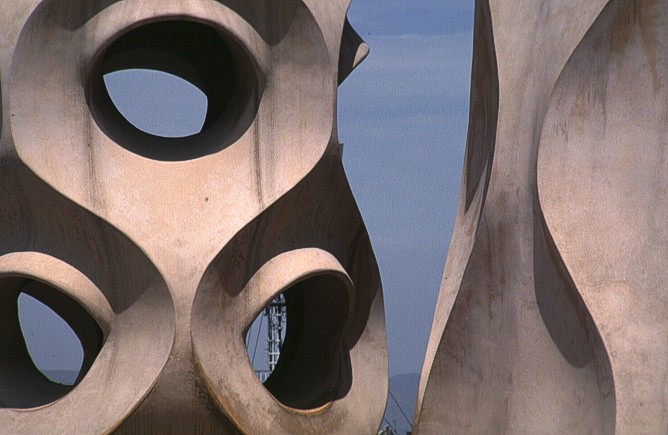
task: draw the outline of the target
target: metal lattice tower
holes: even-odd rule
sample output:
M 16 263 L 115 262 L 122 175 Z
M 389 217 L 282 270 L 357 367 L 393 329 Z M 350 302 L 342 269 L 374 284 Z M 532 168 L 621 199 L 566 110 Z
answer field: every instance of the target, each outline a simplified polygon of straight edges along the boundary
M 286 327 L 286 306 L 284 296 L 281 294 L 274 299 L 265 309 L 264 314 L 267 318 L 267 343 L 268 361 L 269 373 L 273 372 L 278 362 L 282 343 L 285 337 Z

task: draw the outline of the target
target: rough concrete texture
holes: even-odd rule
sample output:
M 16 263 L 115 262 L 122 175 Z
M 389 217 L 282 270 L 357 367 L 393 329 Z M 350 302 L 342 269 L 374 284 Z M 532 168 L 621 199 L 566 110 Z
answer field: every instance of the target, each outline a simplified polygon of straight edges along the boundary
M 499 0 L 477 0 L 476 7 L 470 124 L 459 210 L 421 380 L 416 416 L 416 433 L 664 433 L 668 427 L 668 291 L 668 250 L 668 200 L 667 153 L 668 1 L 600 0 L 523 0 L 510 3 Z
M 381 423 L 387 389 L 387 360 L 382 293 L 378 271 L 366 231 L 343 173 L 336 123 L 337 86 L 369 51 L 345 19 L 350 0 L 124 0 L 14 0 L 0 2 L 0 88 L 1 92 L 0 201 L 0 432 L 16 434 L 57 433 L 372 433 Z M 111 101 L 102 79 L 104 73 L 135 67 L 160 69 L 188 79 L 210 98 L 203 132 L 181 139 L 159 138 L 140 131 L 122 117 Z M 72 388 L 52 384 L 34 367 L 19 328 L 16 299 L 22 291 L 42 301 L 67 321 L 82 342 L 85 356 L 81 374 Z M 244 345 L 245 333 L 261 310 L 280 292 L 286 292 L 288 331 L 278 366 L 264 386 L 256 379 Z

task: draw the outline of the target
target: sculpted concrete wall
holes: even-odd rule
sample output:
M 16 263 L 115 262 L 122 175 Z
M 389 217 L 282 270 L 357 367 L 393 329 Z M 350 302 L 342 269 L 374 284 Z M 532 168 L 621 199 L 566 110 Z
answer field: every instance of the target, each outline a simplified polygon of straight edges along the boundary
M 477 0 L 476 9 L 470 124 L 459 211 L 421 380 L 416 416 L 416 433 L 664 433 L 668 425 L 668 316 L 668 271 L 668 178 L 666 174 L 668 96 L 665 83 L 668 72 L 668 1 L 601 0 L 523 1 Z
M 387 362 L 382 293 L 378 271 L 367 234 L 343 172 L 336 122 L 337 86 L 369 51 L 345 19 L 349 1 L 291 0 L 103 0 L 15 0 L 0 3 L 0 88 L 1 92 L 0 201 L 0 430 L 15 433 L 370 433 L 381 424 L 387 389 Z M 210 103 L 203 131 L 177 140 L 157 137 L 138 130 L 120 115 L 106 91 L 102 74 L 128 68 L 156 68 L 188 79 L 206 94 Z M 24 292 L 47 304 L 73 328 L 84 348 L 84 365 L 74 386 L 53 384 L 34 367 L 20 331 L 16 299 Z M 264 386 L 255 377 L 243 340 L 256 315 L 281 291 L 287 299 L 288 329 L 279 364 Z

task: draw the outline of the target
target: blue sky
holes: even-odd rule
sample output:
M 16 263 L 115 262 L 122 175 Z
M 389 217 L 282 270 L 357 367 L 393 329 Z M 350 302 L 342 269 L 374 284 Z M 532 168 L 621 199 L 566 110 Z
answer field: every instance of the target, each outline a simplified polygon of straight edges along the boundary
M 420 372 L 428 338 L 455 215 L 461 177 L 468 118 L 469 80 L 471 64 L 473 0 L 354 0 L 349 13 L 350 22 L 371 47 L 371 55 L 341 84 L 339 96 L 339 136 L 344 145 L 344 162 L 351 186 L 365 220 L 379 264 L 384 288 L 391 375 Z M 155 113 L 151 107 L 135 104 L 145 93 L 155 108 L 164 107 L 170 99 L 179 99 L 187 90 L 176 87 L 159 90 L 160 82 L 138 73 L 132 81 L 120 75 L 107 81 L 127 104 L 126 109 L 140 114 Z M 50 323 L 50 334 L 61 334 L 55 322 L 27 323 L 25 332 L 39 346 L 48 346 L 40 356 L 40 366 L 53 369 L 70 367 L 76 359 L 71 357 L 73 349 L 56 346 L 52 335 L 44 335 L 42 325 Z M 157 126 L 173 128 L 176 133 L 190 127 L 178 123 L 202 95 L 196 95 L 184 107 L 175 106 L 173 119 L 166 112 L 145 121 L 149 123 L 159 120 Z M 21 309 L 36 313 L 40 312 L 28 303 Z
M 350 22 L 371 48 L 370 56 L 341 84 L 339 96 L 339 136 L 344 145 L 344 162 L 351 186 L 365 220 L 379 264 L 384 287 L 390 367 L 390 375 L 420 371 L 428 339 L 455 216 L 463 164 L 468 116 L 472 43 L 473 1 L 457 0 L 354 0 L 349 13 Z

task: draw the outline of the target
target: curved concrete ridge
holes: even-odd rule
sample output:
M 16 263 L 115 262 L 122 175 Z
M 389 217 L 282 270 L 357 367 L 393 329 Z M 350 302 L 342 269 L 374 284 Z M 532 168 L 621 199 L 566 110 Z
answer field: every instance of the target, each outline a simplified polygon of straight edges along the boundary
M 46 284 L 64 291 L 82 306 L 95 320 L 104 334 L 108 335 L 113 315 L 113 310 L 104 296 L 96 286 L 84 275 L 76 269 L 56 258 L 37 252 L 13 252 L 0 256 L 0 277 L 18 275 L 37 280 L 43 279 Z M 45 270 L 49 271 L 49 276 L 43 276 Z
M 666 201 L 665 153 L 666 149 L 666 96 L 663 82 L 668 73 L 666 32 L 668 20 L 665 1 L 634 2 L 613 0 L 608 4 L 566 65 L 552 95 L 542 134 L 538 164 L 538 186 L 547 225 L 579 291 L 593 315 L 610 357 L 616 397 L 616 429 L 621 433 L 660 433 L 668 426 L 665 374 L 668 357 L 665 312 L 666 255 L 663 249 L 668 236 L 665 225 Z
M 58 431 L 73 433 L 106 433 L 131 412 L 149 391 L 169 358 L 175 334 L 174 308 L 167 286 L 155 267 L 127 238 L 97 217 L 76 206 L 44 184 L 15 160 L 4 159 L 0 173 L 0 195 L 3 205 L 0 214 L 2 233 L 0 252 L 3 267 L 0 291 L 3 324 L 0 381 L 0 425 L 17 433 L 44 433 L 54 430 L 54 421 Z M 16 299 L 31 279 L 47 285 L 26 291 L 58 311 L 78 335 L 84 349 L 84 378 L 77 381 L 76 387 L 57 392 L 35 368 L 28 354 L 20 331 Z M 155 313 L 157 318 L 150 322 L 145 322 L 146 312 Z M 116 399 L 100 407 L 105 395 L 111 395 Z M 95 336 L 94 322 L 101 328 L 101 336 Z
M 484 203 L 493 159 L 498 111 L 498 84 L 496 58 L 489 6 L 486 2 L 477 2 L 475 16 L 477 32 L 474 36 L 474 53 L 472 69 L 471 101 L 470 120 L 467 138 L 467 150 L 455 224 L 441 288 L 436 308 L 420 381 L 416 410 L 416 416 L 422 405 L 422 401 L 430 370 L 438 348 L 439 343 L 457 295 L 462 278 L 477 236 L 478 226 Z
M 281 433 L 359 433 L 379 425 L 384 411 L 387 383 L 387 366 L 380 280 L 367 235 L 347 184 L 339 156 L 332 154 L 322 160 L 311 174 L 280 200 L 239 232 L 210 265 L 201 282 L 194 302 L 191 328 L 196 357 L 211 394 L 241 428 L 250 433 L 276 432 Z M 256 379 L 245 354 L 244 333 L 267 301 L 280 292 L 285 292 L 288 309 L 288 329 L 304 335 L 292 351 L 281 352 L 289 363 L 275 378 L 273 374 L 266 383 L 268 393 Z M 211 352 L 211 343 L 218 341 L 225 352 Z M 276 261 L 286 266 L 265 277 L 265 271 L 275 268 Z M 244 411 L 250 399 L 257 405 L 251 415 Z M 303 315 L 298 315 L 301 297 L 306 308 Z M 241 367 L 236 372 L 224 370 L 229 366 Z M 262 288 L 253 284 L 257 279 L 266 283 Z M 310 281 L 318 277 L 328 280 L 320 283 Z M 262 242 L 263 250 L 253 248 Z M 309 317 L 308 312 L 320 314 Z M 236 263 L 243 267 L 229 267 Z M 288 348 L 289 335 L 284 345 Z
M 569 58 L 608 2 L 604 1 L 524 1 L 510 5 L 501 1 L 477 1 L 473 76 L 498 79 L 498 110 L 495 118 L 472 102 L 470 124 L 479 128 L 469 128 L 466 168 L 482 144 L 492 157 L 477 161 L 489 162 L 486 190 L 482 196 L 467 179 L 472 169 L 465 169 L 455 232 L 447 263 L 422 377 L 414 428 L 416 433 L 608 433 L 616 428 L 616 401 L 610 366 L 597 315 L 589 315 L 589 301 L 573 282 L 557 248 L 552 243 L 551 227 L 543 224 L 538 196 L 537 163 L 541 131 L 549 97 Z M 479 221 L 465 220 L 471 201 L 466 198 L 481 198 Z M 476 101 L 475 90 L 493 102 L 493 89 L 473 84 L 472 101 Z M 483 62 L 491 49 L 496 63 Z M 476 173 L 484 175 L 484 165 L 473 166 Z
M 200 2 L 171 2 L 143 0 L 141 9 L 128 2 L 115 2 L 102 10 L 89 10 L 78 28 L 64 29 L 48 17 L 58 13 L 65 22 L 74 20 L 62 12 L 60 2 L 43 1 L 29 19 L 17 47 L 13 65 L 13 138 L 20 156 L 40 177 L 72 199 L 117 226 L 135 240 L 144 240 L 142 246 L 154 261 L 161 262 L 152 252 L 169 250 L 176 242 L 162 237 L 153 237 L 151 228 L 168 226 L 170 234 L 179 235 L 178 244 L 207 245 L 211 256 L 249 219 L 285 192 L 308 172 L 321 157 L 329 143 L 333 128 L 335 77 L 331 77 L 331 69 L 321 54 L 324 48 L 310 35 L 318 32 L 317 24 L 306 10 L 293 6 L 291 19 L 305 21 L 303 25 L 290 25 L 280 40 L 268 45 L 249 24 L 220 3 L 212 1 L 210 7 L 195 6 Z M 109 115 L 102 126 L 91 116 L 86 97 L 90 71 L 101 48 L 134 23 L 183 16 L 212 23 L 232 33 L 257 65 L 265 87 L 256 91 L 260 103 L 252 124 L 237 141 L 218 152 L 192 160 L 173 162 L 146 159 L 120 147 L 105 134 L 105 130 L 121 129 L 126 132 L 121 142 L 150 142 L 148 135 L 134 134 L 127 124 L 118 125 L 118 117 Z M 225 139 L 215 130 L 180 143 L 178 147 L 189 148 L 194 141 L 216 144 Z M 203 226 L 217 229 L 217 234 L 204 234 L 186 223 L 195 220 Z M 311 75 L 299 78 L 295 71 L 301 62 L 310 65 Z M 43 101 L 70 101 L 68 111 L 62 111 Z M 207 192 L 218 192 L 219 201 L 213 198 L 202 208 Z M 169 202 L 156 200 L 171 185 Z M 67 164 L 46 165 L 56 159 Z M 170 270 L 172 266 L 159 264 L 160 270 Z M 136 225 L 136 217 L 143 217 L 142 225 Z M 183 211 L 178 214 L 171 212 L 175 207 Z M 42 80 L 48 70 L 50 81 Z M 225 216 L 223 228 L 217 223 Z M 64 41 L 60 47 L 52 39 Z M 232 200 L 244 196 L 245 201 Z
M 246 307 L 232 310 L 239 313 L 240 325 L 245 325 L 244 331 L 235 331 L 241 338 L 245 337 L 254 320 L 261 313 L 261 309 L 267 305 L 284 290 L 312 277 L 328 273 L 333 275 L 343 282 L 346 290 L 344 296 L 350 304 L 344 318 L 349 318 L 354 304 L 354 289 L 350 278 L 343 267 L 333 255 L 328 252 L 318 248 L 301 248 L 282 253 L 271 259 L 259 268 L 240 292 L 250 295 L 239 302 L 247 304 L 250 309 Z

